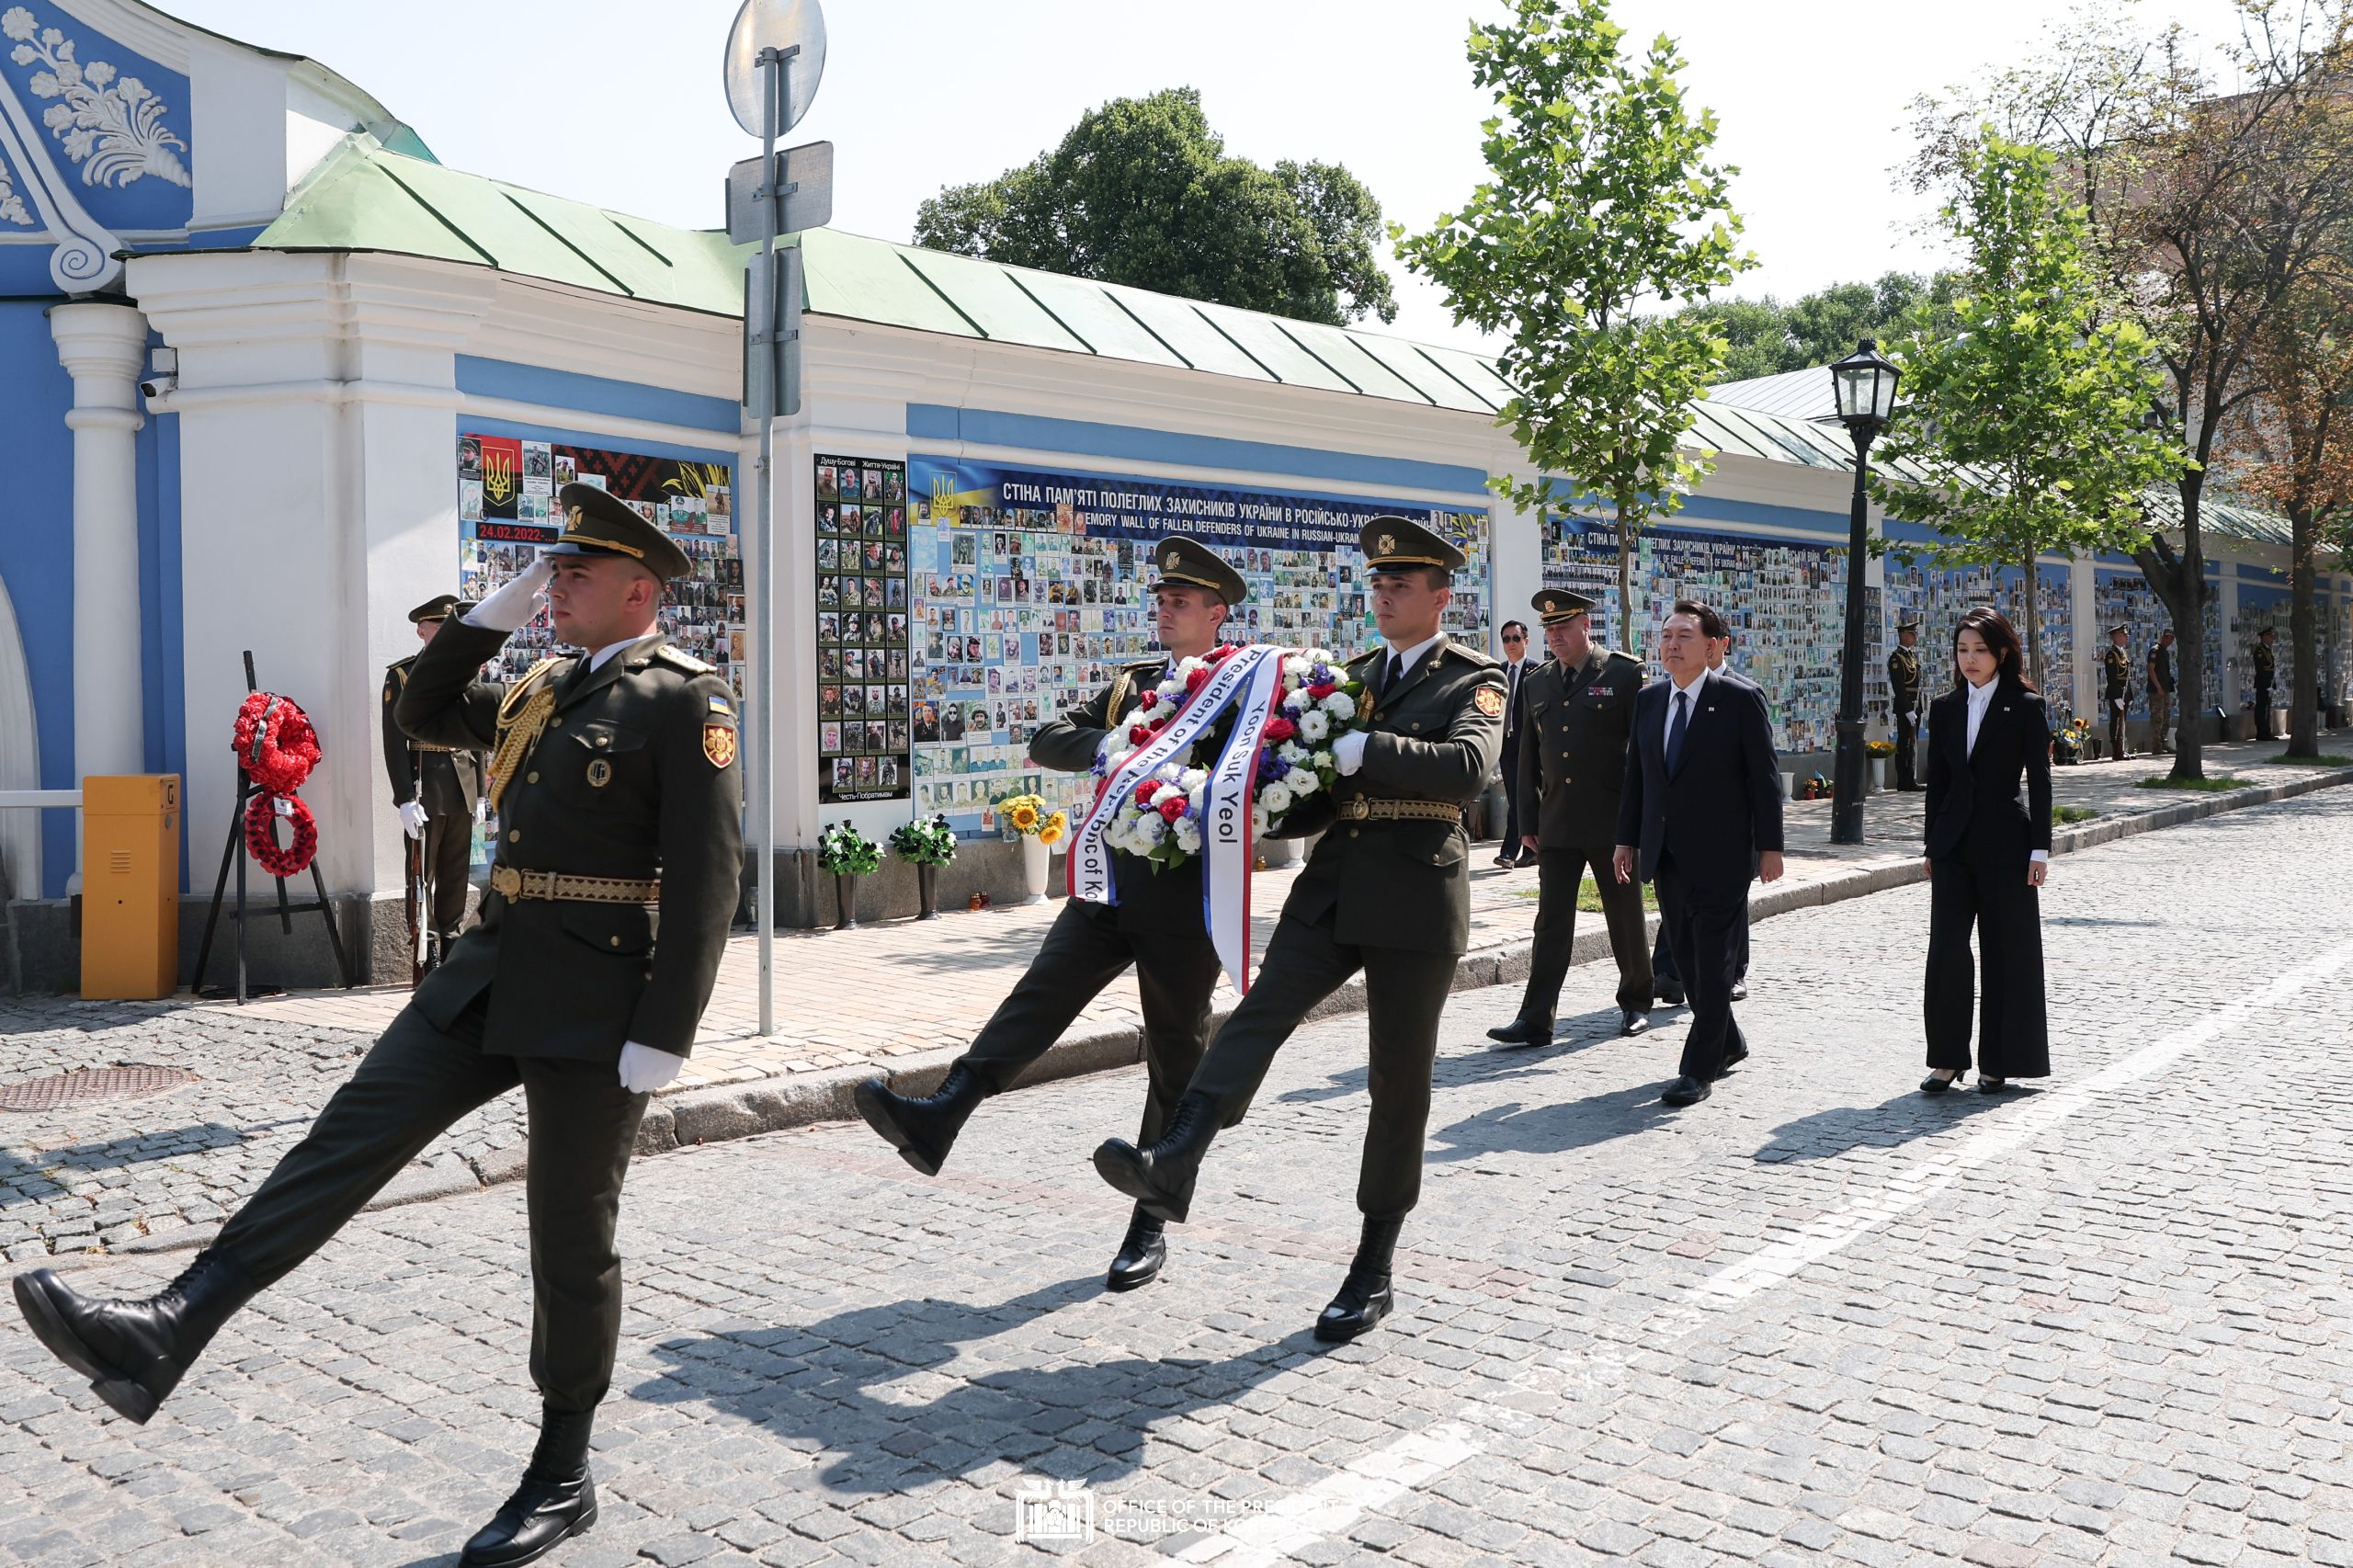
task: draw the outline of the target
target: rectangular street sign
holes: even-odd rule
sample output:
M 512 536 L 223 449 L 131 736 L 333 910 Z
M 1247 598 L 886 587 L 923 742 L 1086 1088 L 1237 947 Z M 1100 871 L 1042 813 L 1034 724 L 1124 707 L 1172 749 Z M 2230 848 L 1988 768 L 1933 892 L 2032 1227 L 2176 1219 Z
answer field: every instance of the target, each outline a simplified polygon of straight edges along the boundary
M 830 142 L 816 142 L 777 153 L 778 176 L 784 193 L 778 233 L 791 233 L 822 226 L 831 221 L 834 176 L 834 147 Z M 733 165 L 728 175 L 726 204 L 727 229 L 732 244 L 758 244 L 764 236 L 763 203 L 760 197 L 762 158 L 756 156 Z

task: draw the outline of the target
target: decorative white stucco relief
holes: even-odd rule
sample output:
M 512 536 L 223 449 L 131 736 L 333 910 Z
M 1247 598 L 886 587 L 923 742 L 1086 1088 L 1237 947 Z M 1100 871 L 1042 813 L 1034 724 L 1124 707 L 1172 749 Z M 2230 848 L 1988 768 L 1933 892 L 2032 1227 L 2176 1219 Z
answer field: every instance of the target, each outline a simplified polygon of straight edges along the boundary
M 17 5 L 0 14 L 0 35 L 17 43 L 11 57 L 17 65 L 41 64 L 28 85 L 34 97 L 51 101 L 41 120 L 80 170 L 85 185 L 122 187 L 151 175 L 184 188 L 191 184 L 189 173 L 176 152 L 187 152 L 187 143 L 163 122 L 168 107 L 136 76 L 120 75 L 108 61 L 78 62 L 75 42 L 57 28 L 40 28 L 31 10 Z

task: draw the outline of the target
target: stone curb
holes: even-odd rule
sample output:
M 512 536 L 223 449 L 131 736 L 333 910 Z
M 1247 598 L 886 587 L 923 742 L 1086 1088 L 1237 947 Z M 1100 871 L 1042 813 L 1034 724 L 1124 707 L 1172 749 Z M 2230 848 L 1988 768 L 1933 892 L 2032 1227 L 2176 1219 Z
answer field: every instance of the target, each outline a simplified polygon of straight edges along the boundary
M 635 1148 L 643 1154 L 856 1118 L 851 1094 L 857 1083 L 881 1075 L 899 1093 L 928 1093 L 961 1051 L 944 1050 L 888 1069 L 870 1064 L 739 1085 L 714 1085 L 658 1096 L 646 1112 Z M 2353 783 L 2353 768 L 2276 784 L 2222 791 L 2142 812 L 2053 829 L 2054 855 Z M 1762 888 L 1749 901 L 1751 921 L 1862 897 L 1927 880 L 1917 855 L 1858 863 L 1802 885 Z M 521 1177 L 526 1170 L 525 1149 L 519 1144 L 470 1163 L 409 1167 L 366 1206 L 369 1211 L 470 1192 Z M 1013 1088 L 1137 1064 L 1143 1061 L 1141 1028 L 1121 1026 L 1064 1037 L 1020 1076 Z M 1464 956 L 1455 973 L 1454 992 L 1481 989 L 1526 979 L 1532 943 L 1520 940 L 1476 949 Z M 191 1225 L 127 1241 L 110 1249 L 118 1256 L 161 1252 L 202 1245 L 218 1231 L 215 1225 Z M 1363 1010 L 1365 986 L 1358 975 L 1310 1013 L 1311 1021 Z M 1589 922 L 1574 945 L 1573 963 L 1592 962 L 1608 955 L 1608 937 L 1597 922 Z M 1213 1028 L 1231 1015 L 1231 1008 L 1212 1014 Z

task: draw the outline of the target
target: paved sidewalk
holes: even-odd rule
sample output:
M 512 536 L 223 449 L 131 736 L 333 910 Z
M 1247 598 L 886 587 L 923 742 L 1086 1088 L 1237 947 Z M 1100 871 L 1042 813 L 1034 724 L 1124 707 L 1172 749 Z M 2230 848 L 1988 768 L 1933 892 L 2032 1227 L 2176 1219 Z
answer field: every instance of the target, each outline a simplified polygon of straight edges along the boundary
M 253 1002 L 85 1003 L 68 998 L 0 1000 L 0 1085 L 85 1067 L 142 1062 L 187 1068 L 200 1081 L 164 1095 L 30 1115 L 0 1113 L 0 1253 L 16 1261 L 56 1252 L 194 1244 L 257 1184 L 406 999 L 406 988 L 296 994 Z M 848 933 L 779 933 L 779 1036 L 753 1039 L 756 943 L 748 934 L 733 939 L 693 1061 L 649 1117 L 643 1146 L 657 1150 L 847 1115 L 847 1086 L 873 1071 L 898 1073 L 917 1084 L 972 1036 L 1032 957 L 1060 903 L 868 926 Z M 1921 796 L 1887 793 L 1868 801 L 1866 845 L 1830 846 L 1827 801 L 1789 806 L 1789 875 L 1756 893 L 1760 915 L 1894 885 L 1915 873 Z M 512 1096 L 463 1121 L 382 1196 L 384 1205 L 455 1194 L 521 1174 L 522 1109 Z M 1457 988 L 1498 984 L 1524 976 L 1536 873 L 1495 869 L 1493 846 L 1473 849 L 1472 944 Z M 2095 840 L 2140 813 L 2229 804 L 2228 798 L 2139 790 L 2152 765 L 2134 762 L 2058 769 L 2056 798 L 2102 813 L 2075 835 Z M 1043 1070 L 1048 1076 L 1137 1061 L 1140 1017 L 1132 979 L 1115 984 L 1083 1014 Z M 2267 788 L 2329 783 L 2333 776 L 2270 765 L 2276 744 L 2211 749 L 2209 772 L 2233 771 Z M 1257 878 L 1254 927 L 1262 945 L 1295 872 Z M 1580 922 L 1579 964 L 1608 955 L 1600 919 Z M 1222 1014 L 1237 998 L 1222 984 L 1215 1006 Z

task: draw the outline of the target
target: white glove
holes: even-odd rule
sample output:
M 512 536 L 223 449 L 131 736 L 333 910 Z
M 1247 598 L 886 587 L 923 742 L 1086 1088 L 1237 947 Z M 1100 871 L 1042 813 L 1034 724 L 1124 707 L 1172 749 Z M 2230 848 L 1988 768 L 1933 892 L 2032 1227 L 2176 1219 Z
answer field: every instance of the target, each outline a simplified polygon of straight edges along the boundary
M 1344 734 L 1332 744 L 1331 748 L 1337 771 L 1343 776 L 1351 776 L 1360 768 L 1369 737 L 1369 731 L 1356 730 Z
M 622 1087 L 634 1094 L 651 1094 L 670 1083 L 683 1068 L 686 1058 L 632 1041 L 625 1044 L 619 1063 L 619 1080 Z
M 531 566 L 490 595 L 464 618 L 464 624 L 509 633 L 529 623 L 539 613 L 538 597 L 552 578 L 554 567 L 549 557 L 542 555 Z
M 421 839 L 425 832 L 427 820 L 427 813 L 420 801 L 414 799 L 399 806 L 399 816 L 405 833 L 411 839 Z

